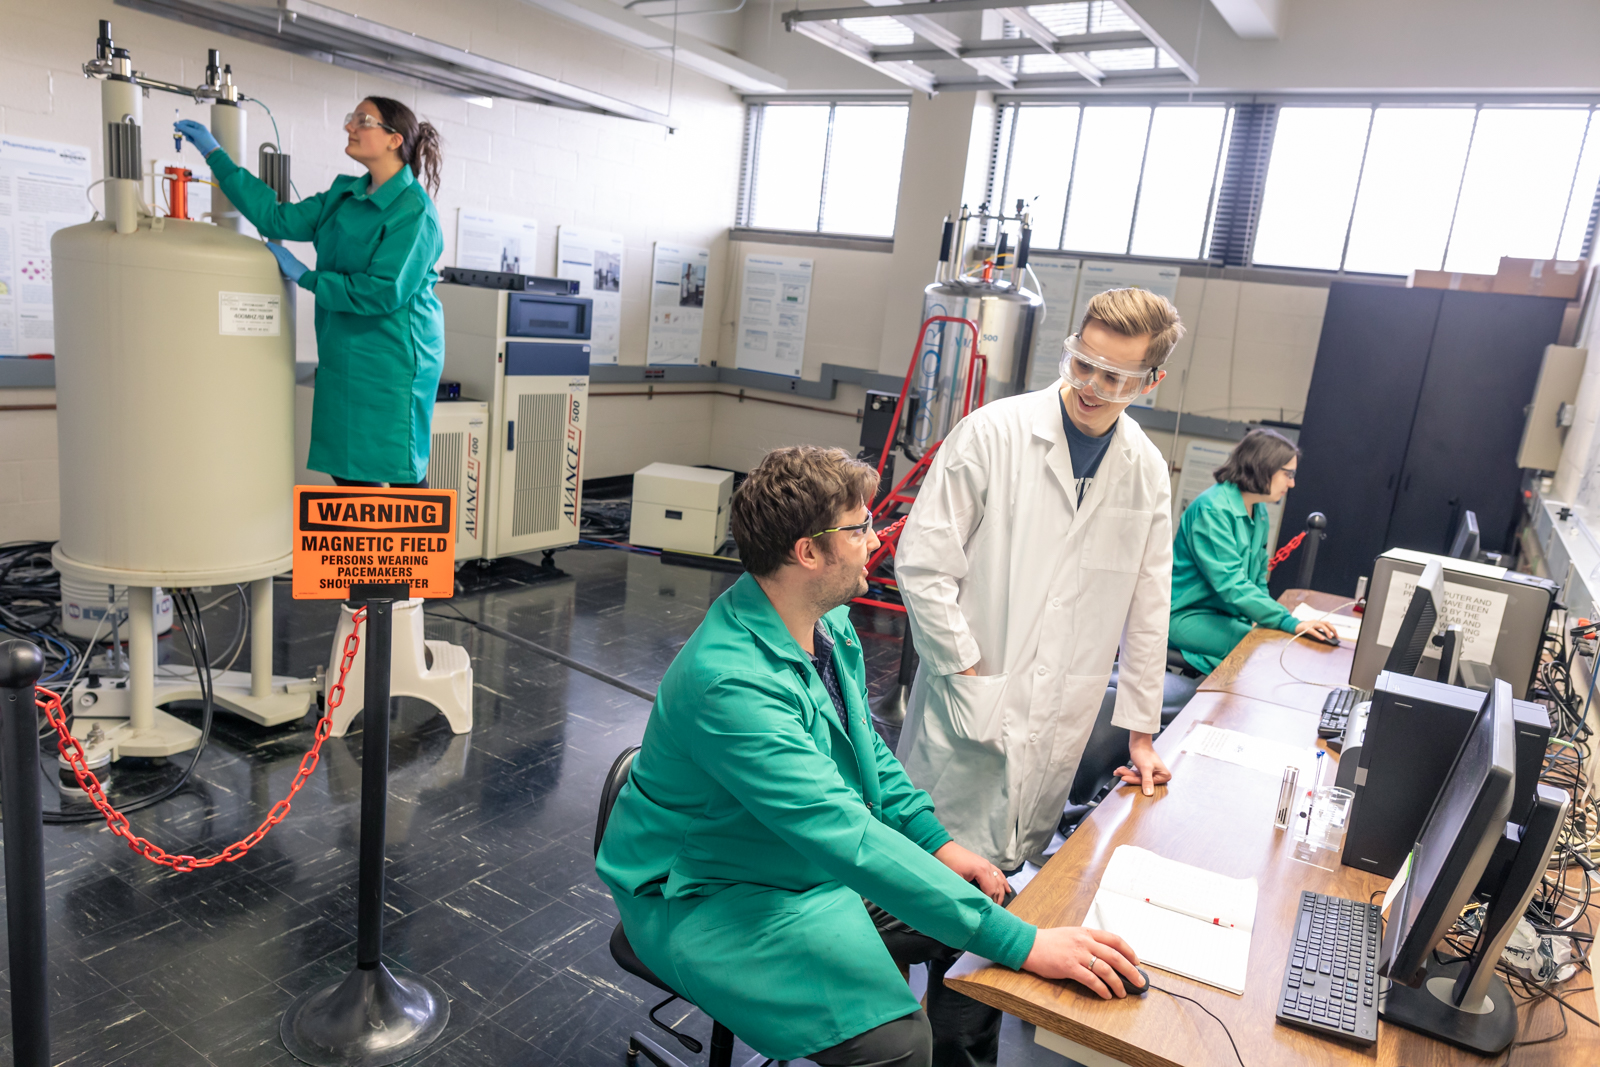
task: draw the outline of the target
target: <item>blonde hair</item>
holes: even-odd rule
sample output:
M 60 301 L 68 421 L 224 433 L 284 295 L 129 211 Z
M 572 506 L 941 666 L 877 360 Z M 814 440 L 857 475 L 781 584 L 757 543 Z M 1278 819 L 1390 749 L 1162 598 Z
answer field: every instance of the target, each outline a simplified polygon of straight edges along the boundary
M 1151 368 L 1162 366 L 1185 331 L 1175 306 L 1165 298 L 1143 289 L 1129 287 L 1104 291 L 1092 297 L 1087 306 L 1079 331 L 1095 320 L 1112 331 L 1127 336 L 1151 335 L 1144 359 L 1144 367 Z

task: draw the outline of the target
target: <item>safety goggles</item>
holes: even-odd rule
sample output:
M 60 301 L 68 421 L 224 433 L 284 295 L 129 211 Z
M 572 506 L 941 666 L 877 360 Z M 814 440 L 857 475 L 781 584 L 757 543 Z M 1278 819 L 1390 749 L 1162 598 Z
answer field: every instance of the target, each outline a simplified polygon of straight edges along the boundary
M 370 114 L 356 111 L 346 115 L 342 124 L 344 128 L 361 130 L 368 129 L 380 129 L 392 133 L 397 132 L 392 128 Z
M 1109 402 L 1129 401 L 1137 397 L 1146 386 L 1156 380 L 1157 371 L 1153 369 L 1131 371 L 1092 352 L 1084 346 L 1079 335 L 1075 334 L 1066 338 L 1060 370 L 1062 377 L 1075 388 L 1092 390 L 1100 399 Z
M 808 536 L 815 538 L 831 533 L 850 533 L 854 539 L 859 539 L 872 525 L 871 518 L 861 523 L 826 529 Z

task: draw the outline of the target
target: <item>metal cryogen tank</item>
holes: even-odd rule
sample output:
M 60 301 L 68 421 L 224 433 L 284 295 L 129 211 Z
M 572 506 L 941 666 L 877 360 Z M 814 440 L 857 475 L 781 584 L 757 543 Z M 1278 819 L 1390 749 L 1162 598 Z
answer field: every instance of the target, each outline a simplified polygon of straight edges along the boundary
M 211 121 L 234 159 L 242 158 L 244 127 L 230 73 L 212 52 L 207 84 L 191 89 L 156 81 L 134 71 L 128 52 L 112 44 L 109 22 L 101 21 L 96 60 L 84 65 L 85 73 L 102 79 L 106 219 L 60 230 L 52 238 L 62 536 L 55 550 L 57 564 L 76 581 L 142 588 L 191 586 L 266 579 L 290 566 L 293 471 L 293 334 L 290 299 L 275 258 L 261 243 L 237 233 L 237 213 L 219 197 L 223 226 L 151 215 L 140 198 L 142 98 L 151 87 L 213 101 Z
M 978 351 L 987 360 L 982 400 L 988 402 L 1027 390 L 1029 358 L 1042 302 L 1040 296 L 999 276 L 986 280 L 980 274 L 936 282 L 925 288 L 923 318 L 949 316 L 972 320 L 979 326 Z M 930 323 L 917 355 L 918 363 L 911 385 L 919 404 L 909 435 L 918 452 L 943 438 L 960 417 L 967 388 L 966 376 L 972 341 L 970 327 L 956 323 Z
M 205 223 L 143 218 L 125 235 L 109 220 L 62 229 L 52 238 L 61 491 L 60 561 L 78 578 L 125 585 L 180 587 L 259 579 L 284 571 L 290 562 L 293 471 L 293 337 L 283 310 L 289 298 L 275 259 L 260 242 Z

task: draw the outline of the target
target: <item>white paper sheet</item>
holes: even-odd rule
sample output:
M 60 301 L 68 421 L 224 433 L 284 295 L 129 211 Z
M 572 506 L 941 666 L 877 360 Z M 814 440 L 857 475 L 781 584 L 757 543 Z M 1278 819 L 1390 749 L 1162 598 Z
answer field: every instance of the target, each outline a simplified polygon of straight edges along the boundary
M 1487 664 L 1493 662 L 1495 648 L 1509 597 L 1506 593 L 1475 588 L 1446 580 L 1444 584 L 1445 602 L 1442 608 L 1442 625 L 1457 623 L 1463 627 L 1463 645 L 1459 658 Z M 1393 645 L 1419 577 L 1396 570 L 1392 573 L 1377 636 L 1377 645 L 1386 649 Z
M 1235 879 L 1175 861 L 1136 846 L 1122 845 L 1114 851 L 1083 924 L 1122 935 L 1146 964 L 1242 995 L 1244 991 L 1258 887 L 1255 879 Z
M 1220 760 L 1280 778 L 1286 767 L 1292 765 L 1305 770 L 1316 758 L 1314 749 L 1292 745 L 1270 739 L 1212 726 L 1206 723 L 1196 723 L 1184 738 L 1180 750 Z
M 647 362 L 651 365 L 698 365 L 701 351 L 710 250 L 657 242 L 654 251 L 650 321 Z
M 55 352 L 50 239 L 57 230 L 89 221 L 93 210 L 84 193 L 89 181 L 89 149 L 82 147 L 8 135 L 0 136 L 0 357 Z
M 619 362 L 621 305 L 620 292 L 623 265 L 624 239 L 620 234 L 562 226 L 558 230 L 558 277 L 577 280 L 580 284 L 579 295 L 594 299 L 594 314 L 591 341 L 591 364 L 614 364 Z
M 812 284 L 813 259 L 750 255 L 745 258 L 738 321 L 737 367 L 743 369 L 799 377 L 803 367 L 805 337 Z

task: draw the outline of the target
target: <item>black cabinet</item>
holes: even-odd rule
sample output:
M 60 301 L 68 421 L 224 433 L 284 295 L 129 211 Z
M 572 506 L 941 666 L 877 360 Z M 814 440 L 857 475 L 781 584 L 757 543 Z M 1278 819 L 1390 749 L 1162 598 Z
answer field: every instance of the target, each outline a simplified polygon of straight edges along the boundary
M 1391 546 L 1443 553 L 1462 510 L 1477 512 L 1485 551 L 1507 551 L 1514 526 L 1521 483 L 1515 456 L 1545 347 L 1558 339 L 1565 300 L 1340 282 L 1332 284 L 1299 441 L 1302 452 L 1297 483 L 1287 497 L 1280 541 L 1302 528 L 1309 512 L 1322 511 L 1328 518 L 1327 536 L 1319 551 L 1313 585 L 1330 593 L 1352 593 L 1358 577 L 1370 574 L 1373 559 Z M 1278 592 L 1299 574 L 1293 562 L 1275 571 L 1272 586 Z

